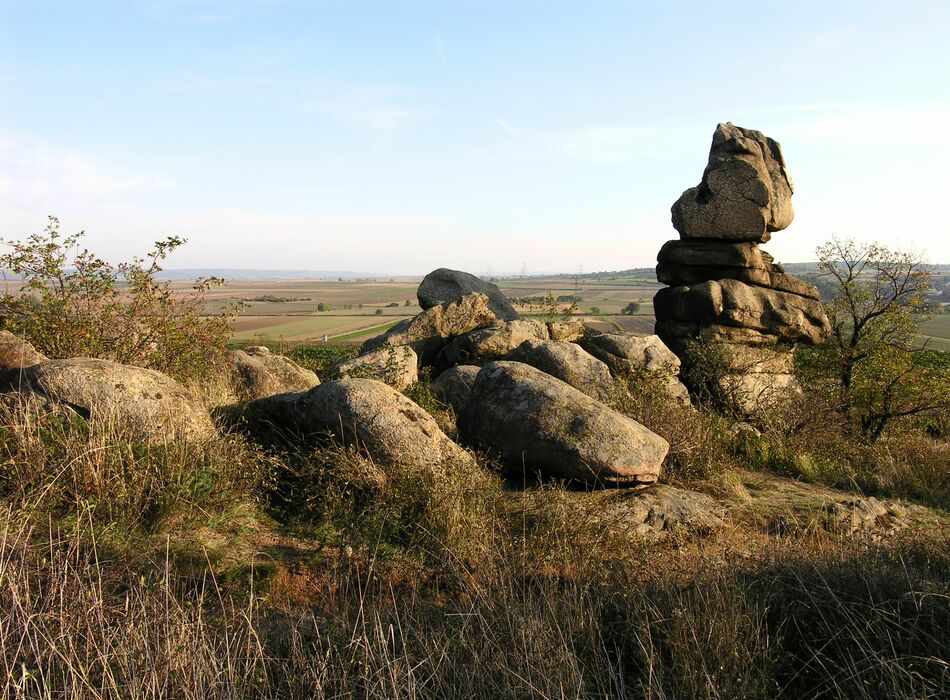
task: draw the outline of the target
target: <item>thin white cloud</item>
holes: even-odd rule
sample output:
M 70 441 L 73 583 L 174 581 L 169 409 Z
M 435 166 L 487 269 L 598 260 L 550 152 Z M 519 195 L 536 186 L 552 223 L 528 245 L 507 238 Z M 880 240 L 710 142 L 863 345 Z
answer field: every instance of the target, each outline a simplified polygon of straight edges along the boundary
M 22 136 L 14 138 L 0 137 L 0 201 L 21 207 L 41 203 L 52 197 L 62 200 L 102 201 L 135 193 L 148 193 L 166 187 L 169 183 L 160 176 L 138 172 L 124 164 L 64 148 L 29 143 Z
M 627 125 L 623 126 L 604 126 L 588 128 L 554 134 L 548 139 L 557 153 L 578 160 L 599 163 L 617 163 L 655 152 L 655 147 L 660 135 L 660 129 L 649 126 Z
M 522 134 L 521 130 L 511 125 L 507 122 L 499 117 L 495 119 L 496 124 L 508 133 L 514 136 L 518 136 Z
M 305 113 L 329 115 L 345 123 L 366 127 L 385 133 L 413 125 L 435 114 L 433 110 L 408 103 L 413 91 L 401 86 L 383 85 L 358 85 L 339 88 L 322 89 L 318 95 L 299 106 L 299 110 Z

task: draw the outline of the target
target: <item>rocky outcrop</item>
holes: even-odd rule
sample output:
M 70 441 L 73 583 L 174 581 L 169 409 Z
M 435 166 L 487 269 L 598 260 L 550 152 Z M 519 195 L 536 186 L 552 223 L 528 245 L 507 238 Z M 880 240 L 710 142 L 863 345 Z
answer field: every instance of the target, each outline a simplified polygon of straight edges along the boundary
M 561 321 L 549 321 L 545 323 L 548 338 L 557 341 L 572 342 L 580 339 L 585 334 L 585 327 L 583 322 L 579 320 L 563 320 Z
M 439 268 L 426 275 L 417 290 L 417 296 L 421 308 L 427 309 L 459 299 L 474 292 L 485 294 L 489 300 L 489 306 L 497 318 L 503 320 L 514 320 L 520 318 L 511 303 L 497 286 L 468 273 L 446 268 Z
M 319 384 L 320 380 L 315 373 L 300 366 L 288 358 L 271 352 L 266 346 L 252 346 L 239 350 L 232 350 L 229 355 L 232 371 L 232 380 L 238 394 L 243 398 L 251 400 L 281 393 L 305 391 Z
M 399 390 L 403 390 L 418 382 L 418 356 L 411 346 L 393 346 L 373 351 L 341 363 L 336 367 L 340 377 L 366 378 L 379 380 Z
M 450 339 L 497 322 L 497 317 L 490 307 L 488 295 L 478 292 L 474 292 L 457 299 L 430 307 L 414 317 L 401 322 L 385 333 L 365 342 L 361 349 L 361 355 L 386 345 L 395 346 L 410 345 L 419 357 L 422 364 L 429 364 Z
M 279 395 L 250 402 L 246 412 L 251 421 L 262 419 L 289 431 L 304 434 L 329 433 L 345 444 L 355 446 L 367 452 L 374 462 L 382 466 L 398 465 L 406 468 L 439 472 L 448 468 L 476 468 L 473 458 L 444 434 L 432 417 L 415 403 L 385 383 L 373 379 L 353 378 L 326 382 L 306 392 Z
M 501 361 L 488 364 L 478 374 L 469 399 L 458 417 L 459 433 L 469 442 L 498 455 L 515 470 L 535 470 L 545 474 L 594 484 L 654 482 L 670 446 L 665 440 L 635 421 L 617 412 L 562 381 L 524 363 Z
M 48 360 L 46 356 L 36 350 L 32 344 L 8 331 L 0 331 L 0 372 L 12 370 L 16 370 L 35 365 Z
M 544 340 L 548 338 L 548 330 L 545 324 L 532 320 L 518 320 L 498 322 L 486 327 L 458 336 L 446 345 L 434 363 L 439 367 L 452 367 L 460 364 L 483 363 L 493 360 L 500 359 L 527 340 Z
M 678 377 L 681 364 L 680 358 L 668 348 L 657 335 L 638 336 L 624 333 L 602 333 L 588 335 L 582 342 L 583 347 L 592 355 L 606 364 L 614 376 L 625 378 L 642 373 L 656 375 L 662 382 L 670 396 L 682 401 L 689 401 L 688 391 Z
M 609 399 L 614 390 L 614 383 L 607 365 L 587 352 L 577 344 L 550 340 L 527 340 L 505 356 L 505 360 L 527 364 L 566 383 L 592 397 L 601 400 Z
M 700 184 L 685 191 L 672 208 L 673 225 L 683 238 L 708 238 L 727 240 L 767 242 L 772 232 L 784 229 L 791 223 L 794 215 L 791 202 L 793 188 L 779 144 L 758 131 L 727 124 L 719 124 L 714 134 L 708 162 Z
M 43 362 L 24 369 L 13 388 L 26 397 L 34 395 L 53 404 L 65 405 L 99 425 L 114 425 L 117 430 L 130 433 L 143 441 L 160 443 L 186 439 L 191 440 L 208 438 L 214 434 L 214 428 L 208 413 L 186 389 L 173 379 L 155 370 L 123 365 L 106 360 L 87 358 L 71 358 Z
M 701 184 L 686 191 L 672 207 L 672 221 L 682 240 L 668 241 L 658 254 L 657 278 L 669 286 L 655 295 L 656 334 L 686 363 L 692 338 L 726 345 L 723 357 L 735 363 L 724 366 L 719 393 L 739 412 L 751 415 L 797 389 L 789 359 L 796 343 L 818 344 L 826 340 L 831 328 L 819 300 L 818 288 L 785 272 L 758 244 L 769 240 L 772 233 L 784 229 L 792 222 L 792 187 L 779 144 L 759 132 L 724 123 L 717 127 Z M 748 348 L 757 348 L 757 355 L 750 371 Z
M 444 370 L 431 384 L 432 392 L 438 400 L 452 407 L 457 416 L 468 400 L 476 377 L 481 368 L 477 366 L 467 365 L 461 365 Z

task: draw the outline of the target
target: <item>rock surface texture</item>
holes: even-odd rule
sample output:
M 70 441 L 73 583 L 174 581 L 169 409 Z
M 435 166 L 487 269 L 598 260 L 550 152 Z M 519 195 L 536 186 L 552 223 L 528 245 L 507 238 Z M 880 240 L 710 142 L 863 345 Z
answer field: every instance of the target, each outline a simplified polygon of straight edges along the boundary
M 656 481 L 670 445 L 665 440 L 634 420 L 613 410 L 564 382 L 528 365 L 519 362 L 501 361 L 488 364 L 478 373 L 469 399 L 458 417 L 458 429 L 465 440 L 499 456 L 513 469 L 532 471 L 593 484 L 628 483 L 647 483 Z
M 594 398 L 602 400 L 609 398 L 614 388 L 613 380 L 606 364 L 593 356 L 578 345 L 571 342 L 527 340 L 504 357 L 506 360 L 528 364 L 564 382 Z
M 446 404 L 451 406 L 457 415 L 468 401 L 476 377 L 481 368 L 477 366 L 467 365 L 461 365 L 447 369 L 443 372 L 432 382 L 431 389 L 436 398 Z
M 71 358 L 44 362 L 25 369 L 16 389 L 23 395 L 33 394 L 52 403 L 67 405 L 96 423 L 114 423 L 118 430 L 127 431 L 148 442 L 162 442 L 183 439 L 204 439 L 214 434 L 214 428 L 208 413 L 185 388 L 173 379 L 155 370 L 123 365 L 106 360 L 86 358 Z
M 489 307 L 500 320 L 513 320 L 521 318 L 508 299 L 497 286 L 468 273 L 446 268 L 439 268 L 426 275 L 417 290 L 417 297 L 421 308 L 426 309 L 459 299 L 474 292 L 484 293 L 489 299 Z
M 657 335 L 637 336 L 620 333 L 602 333 L 589 335 L 583 342 L 583 347 L 592 355 L 606 364 L 613 375 L 623 378 L 642 372 L 656 375 L 662 380 L 670 397 L 689 402 L 688 391 L 679 378 L 681 362 L 678 356 L 669 349 Z
M 266 346 L 252 346 L 230 352 L 233 381 L 238 392 L 248 399 L 255 399 L 276 394 L 308 390 L 321 382 L 315 373 L 300 366 L 288 358 L 271 352 Z
M 394 465 L 437 472 L 453 464 L 474 469 L 474 460 L 468 453 L 449 439 L 430 415 L 411 400 L 383 382 L 362 378 L 349 378 L 324 383 L 308 391 L 274 396 L 252 402 L 248 407 L 249 415 L 264 417 L 281 427 L 304 433 L 330 433 L 343 442 L 365 450 L 376 463 L 383 466 Z
M 725 344 L 726 372 L 721 382 L 724 395 L 737 411 L 751 415 L 767 408 L 771 403 L 798 390 L 791 369 L 791 353 L 796 343 L 821 344 L 831 330 L 814 285 L 788 274 L 759 245 L 792 222 L 792 185 L 779 144 L 760 132 L 720 123 L 714 134 L 708 162 L 701 184 L 684 192 L 672 207 L 672 222 L 681 239 L 667 242 L 658 253 L 657 278 L 669 287 L 659 290 L 654 299 L 657 335 L 685 362 L 689 362 L 688 341 L 698 338 Z
M 409 346 L 394 346 L 375 350 L 339 364 L 337 370 L 341 377 L 366 378 L 379 380 L 399 390 L 404 390 L 418 381 L 418 357 L 415 351 Z
M 16 370 L 35 365 L 48 360 L 46 356 L 36 350 L 31 343 L 7 331 L 0 331 L 0 371 Z

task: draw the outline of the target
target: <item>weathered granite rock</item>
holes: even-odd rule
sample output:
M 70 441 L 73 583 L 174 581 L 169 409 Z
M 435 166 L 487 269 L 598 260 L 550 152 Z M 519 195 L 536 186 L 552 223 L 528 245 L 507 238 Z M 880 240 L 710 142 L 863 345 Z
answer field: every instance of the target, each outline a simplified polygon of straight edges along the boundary
M 512 320 L 520 318 L 509 300 L 496 285 L 465 272 L 440 267 L 426 275 L 417 290 L 418 302 L 424 310 L 459 299 L 474 292 L 484 293 L 489 299 L 489 306 L 499 320 Z
M 305 434 L 329 433 L 345 443 L 365 450 L 378 465 L 399 465 L 407 468 L 440 472 L 449 468 L 477 468 L 473 458 L 444 434 L 434 419 L 420 407 L 395 389 L 378 380 L 358 378 L 325 382 L 307 392 L 285 394 L 257 400 L 248 404 L 247 415 L 254 421 L 268 421 L 281 428 Z
M 340 377 L 366 378 L 379 380 L 401 391 L 416 383 L 418 379 L 418 357 L 415 351 L 407 345 L 382 348 L 348 360 L 336 366 Z
M 823 342 L 830 332 L 830 324 L 820 303 L 812 299 L 798 295 L 746 284 L 736 280 L 725 279 L 717 281 L 709 281 L 692 286 L 667 287 L 658 291 L 654 298 L 654 308 L 658 320 L 696 323 L 700 325 L 720 325 L 733 326 L 771 335 L 789 342 L 804 342 L 815 344 Z M 662 326 L 658 324 L 658 333 L 667 345 L 673 345 L 676 339 L 668 340 L 660 331 Z
M 567 320 L 565 321 L 549 321 L 545 324 L 548 332 L 548 336 L 551 340 L 558 341 L 571 342 L 579 339 L 584 335 L 585 327 L 582 321 L 578 320 Z
M 670 350 L 657 335 L 638 336 L 620 333 L 589 334 L 582 342 L 583 347 L 592 355 L 605 363 L 614 375 L 623 378 L 643 372 L 661 375 L 669 396 L 682 401 L 689 402 L 689 392 L 679 379 L 679 372 L 681 364 L 679 357 Z
M 590 354 L 577 344 L 550 340 L 545 341 L 528 339 L 505 356 L 505 360 L 527 364 L 563 381 L 590 396 L 600 400 L 608 399 L 616 389 L 607 365 Z
M 482 363 L 501 358 L 528 339 L 544 340 L 548 338 L 547 326 L 537 321 L 524 319 L 510 321 L 504 321 L 458 336 L 445 346 L 435 363 L 438 367 L 449 367 L 463 364 Z
M 44 355 L 36 350 L 32 344 L 8 331 L 0 331 L 0 371 L 9 370 L 17 370 L 44 362 L 49 359 Z
M 460 365 L 445 370 L 432 382 L 431 389 L 436 398 L 452 407 L 456 414 L 460 413 L 462 409 L 468 400 L 476 377 L 481 368 L 477 366 L 467 365 Z
M 460 434 L 471 443 L 496 453 L 515 469 L 537 470 L 545 474 L 596 484 L 650 482 L 656 481 L 670 445 L 664 439 L 628 417 L 615 411 L 564 382 L 524 363 L 502 361 L 489 363 L 478 374 L 469 400 L 459 415 L 458 422 Z
M 490 308 L 488 296 L 479 292 L 475 292 L 458 299 L 430 307 L 413 318 L 400 323 L 381 335 L 366 341 L 361 348 L 361 355 L 375 350 L 387 344 L 391 346 L 410 345 L 418 355 L 422 365 L 428 365 L 451 338 L 497 322 L 497 317 Z
M 819 291 L 815 286 L 799 278 L 784 273 L 781 266 L 775 264 L 771 256 L 753 243 L 743 242 L 737 243 L 705 239 L 669 240 L 658 253 L 657 277 L 660 282 L 671 286 L 694 285 L 710 280 L 732 279 L 755 285 L 819 300 Z
M 767 242 L 772 232 L 786 228 L 794 218 L 791 200 L 793 189 L 779 144 L 760 132 L 726 123 L 718 125 L 713 137 L 708 163 L 699 186 L 686 190 L 672 207 L 673 225 L 683 238 L 708 238 Z
M 238 393 L 242 398 L 255 399 L 275 394 L 307 390 L 319 384 L 320 380 L 315 373 L 300 366 L 288 358 L 271 352 L 266 346 L 252 346 L 239 350 L 232 350 L 229 355 L 232 371 L 232 380 Z
M 186 389 L 173 379 L 155 370 L 123 365 L 106 360 L 87 358 L 72 358 L 48 361 L 23 369 L 15 389 L 24 395 L 35 394 L 53 403 L 65 404 L 97 423 L 114 425 L 120 430 L 129 432 L 147 442 L 166 442 L 186 439 L 193 440 L 211 437 L 215 432 L 209 414 Z

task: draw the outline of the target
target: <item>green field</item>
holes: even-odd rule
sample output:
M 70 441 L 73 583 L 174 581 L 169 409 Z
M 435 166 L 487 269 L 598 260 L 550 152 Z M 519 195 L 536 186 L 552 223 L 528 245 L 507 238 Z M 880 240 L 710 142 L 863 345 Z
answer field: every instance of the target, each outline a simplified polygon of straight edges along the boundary
M 950 352 L 950 313 L 944 313 L 933 317 L 923 324 L 924 337 L 928 342 L 928 347 L 935 350 Z

